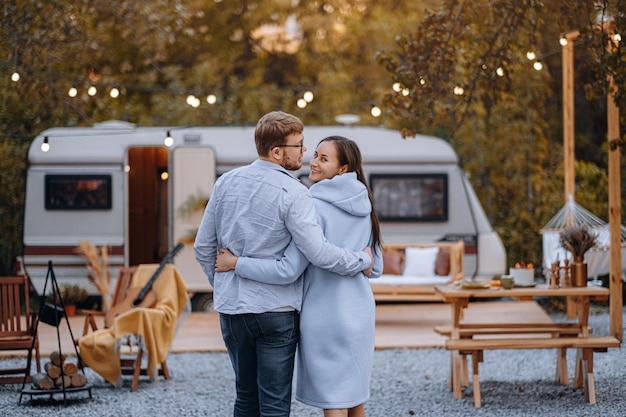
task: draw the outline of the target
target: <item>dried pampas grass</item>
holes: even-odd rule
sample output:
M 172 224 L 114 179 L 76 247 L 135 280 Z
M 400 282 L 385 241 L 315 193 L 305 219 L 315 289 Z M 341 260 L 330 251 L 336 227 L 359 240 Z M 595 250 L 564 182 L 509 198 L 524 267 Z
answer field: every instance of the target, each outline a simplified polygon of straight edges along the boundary
M 85 257 L 87 261 L 87 268 L 89 272 L 87 276 L 88 280 L 96 287 L 102 296 L 103 300 L 103 307 L 107 312 L 110 308 L 111 301 L 110 294 L 110 286 L 111 276 L 108 267 L 108 251 L 106 246 L 102 246 L 98 249 L 90 241 L 80 241 L 79 244 L 75 250 L 75 252 Z
M 590 249 L 596 246 L 597 237 L 597 233 L 589 232 L 588 228 L 584 225 L 579 226 L 574 226 L 563 229 L 560 233 L 560 243 L 566 250 L 570 251 L 575 258 L 583 258 L 585 253 Z

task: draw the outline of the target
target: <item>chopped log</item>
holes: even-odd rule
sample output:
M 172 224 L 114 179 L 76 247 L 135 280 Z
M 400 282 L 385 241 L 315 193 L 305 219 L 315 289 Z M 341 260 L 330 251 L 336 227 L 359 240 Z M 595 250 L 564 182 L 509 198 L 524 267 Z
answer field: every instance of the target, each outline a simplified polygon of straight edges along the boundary
M 63 388 L 63 387 L 67 388 L 71 387 L 71 376 L 67 375 L 63 375 L 65 376 L 60 377 L 55 380 L 55 384 L 57 388 Z
M 61 367 L 56 365 L 51 362 L 48 362 L 44 364 L 44 368 L 46 372 L 46 373 L 52 380 L 56 380 L 61 374 Z
M 59 351 L 53 351 L 50 355 L 50 359 L 52 363 L 58 366 L 60 366 L 65 360 L 65 355 L 61 355 Z
M 53 380 L 47 375 L 43 373 L 39 373 L 34 375 L 33 376 L 33 382 L 34 386 L 38 389 L 45 390 L 50 390 L 56 387 Z
M 72 375 L 77 373 L 78 369 L 77 365 L 74 363 L 67 361 L 63 363 L 63 373 L 66 375 Z
M 75 373 L 70 376 L 71 380 L 71 386 L 74 387 L 82 387 L 86 385 L 87 383 L 87 379 L 85 375 L 81 373 Z

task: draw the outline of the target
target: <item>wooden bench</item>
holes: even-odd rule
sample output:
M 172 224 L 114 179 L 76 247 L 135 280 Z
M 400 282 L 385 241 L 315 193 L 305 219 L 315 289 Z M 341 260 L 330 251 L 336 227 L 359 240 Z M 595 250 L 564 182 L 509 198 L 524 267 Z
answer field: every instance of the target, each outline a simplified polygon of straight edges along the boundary
M 505 325 L 501 323 L 485 324 L 463 324 L 463 328 L 458 330 L 458 337 L 462 339 L 473 338 L 492 338 L 496 336 L 500 337 L 505 336 L 520 337 L 533 335 L 535 337 L 575 337 L 582 333 L 582 326 L 577 323 L 564 323 L 544 322 L 542 323 L 520 323 Z M 562 385 L 569 385 L 569 379 L 567 367 L 567 349 L 558 349 L 556 361 L 556 378 Z M 467 355 L 461 352 L 461 385 L 468 386 L 469 382 L 467 367 Z M 452 326 L 436 326 L 433 331 L 445 337 L 451 337 L 452 333 Z M 585 334 L 589 334 L 593 331 L 590 327 Z
M 592 404 L 596 403 L 593 373 L 593 352 L 605 352 L 610 348 L 620 346 L 620 341 L 614 337 L 608 336 L 596 336 L 592 337 L 547 337 L 493 338 L 468 338 L 448 339 L 445 344 L 447 349 L 462 355 L 472 355 L 472 378 L 474 401 L 475 407 L 479 408 L 481 404 L 478 363 L 483 362 L 483 350 L 508 349 L 559 349 L 563 351 L 569 348 L 577 348 L 576 369 L 574 384 L 576 388 L 583 388 L 585 400 Z M 461 369 L 452 369 L 453 384 L 457 385 L 461 383 Z M 557 379 L 559 371 L 557 363 Z M 554 329 L 560 329 L 559 325 Z M 451 366 L 455 366 L 453 361 Z
M 456 242 L 443 242 L 396 244 L 385 244 L 383 250 L 385 269 L 381 277 L 369 280 L 376 301 L 405 301 L 438 302 L 442 301 L 441 297 L 435 293 L 434 286 L 464 279 L 463 259 L 465 248 L 464 242 L 460 240 Z M 415 276 L 403 274 L 406 260 L 405 253 L 406 248 L 439 248 L 438 262 L 442 262 L 447 256 L 447 275 L 437 275 L 434 266 L 431 276 Z

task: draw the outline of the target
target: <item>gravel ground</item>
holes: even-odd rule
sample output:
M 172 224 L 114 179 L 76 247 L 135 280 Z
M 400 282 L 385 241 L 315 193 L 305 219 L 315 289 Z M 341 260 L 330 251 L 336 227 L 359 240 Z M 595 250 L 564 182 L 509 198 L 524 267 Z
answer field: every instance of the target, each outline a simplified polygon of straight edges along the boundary
M 594 355 L 595 380 L 597 405 L 586 404 L 581 390 L 555 383 L 555 352 L 551 350 L 528 350 L 486 351 L 481 366 L 481 389 L 483 408 L 474 409 L 471 387 L 464 390 L 462 399 L 457 400 L 448 389 L 449 353 L 443 348 L 382 350 L 376 352 L 371 397 L 366 406 L 366 414 L 370 417 L 429 416 L 584 416 L 622 417 L 626 415 L 626 347 Z M 21 385 L 0 385 L 0 416 L 79 416 L 83 417 L 100 416 L 230 416 L 235 395 L 233 373 L 226 353 L 197 353 L 171 354 L 167 360 L 172 377 L 169 381 L 141 379 L 137 393 L 130 393 L 130 380 L 126 377 L 123 388 L 114 388 L 89 369 L 85 370 L 88 379 L 93 386 L 91 400 L 86 392 L 69 394 L 65 405 L 62 393 L 51 400 L 46 396 L 30 398 L 26 395 L 19 404 Z M 609 318 L 605 307 L 592 307 L 590 321 L 594 335 L 609 335 Z M 306 406 L 294 400 L 291 414 L 296 417 L 322 416 L 321 410 Z M 570 380 L 574 373 L 574 352 L 570 350 L 568 358 Z M 15 359 L 0 360 L 0 368 L 11 366 Z

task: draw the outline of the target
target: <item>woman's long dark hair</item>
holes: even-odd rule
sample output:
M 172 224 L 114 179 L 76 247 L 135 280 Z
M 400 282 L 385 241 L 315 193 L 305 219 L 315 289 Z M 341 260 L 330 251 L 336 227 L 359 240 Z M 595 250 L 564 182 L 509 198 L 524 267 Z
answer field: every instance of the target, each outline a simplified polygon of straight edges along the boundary
M 321 140 L 320 143 L 327 141 L 333 143 L 336 148 L 340 165 L 348 165 L 348 172 L 355 172 L 358 180 L 365 185 L 372 208 L 370 216 L 371 217 L 372 237 L 372 246 L 375 251 L 382 247 L 382 239 L 379 220 L 375 209 L 373 196 L 365 178 L 362 167 L 362 157 L 358 146 L 355 141 L 341 136 L 330 136 Z

